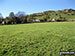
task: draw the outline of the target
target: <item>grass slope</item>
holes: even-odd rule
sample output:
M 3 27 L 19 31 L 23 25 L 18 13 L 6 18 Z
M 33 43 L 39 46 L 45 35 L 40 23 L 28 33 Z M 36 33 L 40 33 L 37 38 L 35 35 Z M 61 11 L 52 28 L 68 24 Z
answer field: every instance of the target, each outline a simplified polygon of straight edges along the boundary
M 48 20 L 46 21 L 53 19 L 51 18 L 61 19 L 60 20 L 65 18 L 67 20 L 71 19 L 75 19 L 75 11 L 69 12 L 62 12 L 58 11 L 50 12 L 52 11 L 48 12 L 50 11 L 46 11 L 41 13 L 36 13 L 34 14 L 38 16 L 34 16 L 34 18 L 39 19 L 40 19 L 44 20 L 45 15 L 46 16 L 50 18 L 45 18 L 46 19 Z M 42 15 L 40 16 L 37 15 Z M 32 13 L 32 15 L 33 15 L 33 14 Z M 61 17 L 62 18 L 60 18 L 60 17 Z
M 27 24 L 11 25 L 4 25 L 0 26 L 0 56 L 59 56 L 59 51 L 75 51 L 75 22 L 53 22 L 51 23 L 41 23 Z

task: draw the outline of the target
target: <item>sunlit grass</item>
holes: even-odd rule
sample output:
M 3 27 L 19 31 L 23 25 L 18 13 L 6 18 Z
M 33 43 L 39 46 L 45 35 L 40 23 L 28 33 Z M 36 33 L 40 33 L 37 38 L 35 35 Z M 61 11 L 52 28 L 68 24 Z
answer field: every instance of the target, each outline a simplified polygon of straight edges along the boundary
M 39 23 L 29 24 L 25 24 L 9 25 L 1 25 L 0 28 L 0 56 L 59 56 L 59 52 L 62 51 L 75 51 L 75 22 L 53 22 L 51 23 Z

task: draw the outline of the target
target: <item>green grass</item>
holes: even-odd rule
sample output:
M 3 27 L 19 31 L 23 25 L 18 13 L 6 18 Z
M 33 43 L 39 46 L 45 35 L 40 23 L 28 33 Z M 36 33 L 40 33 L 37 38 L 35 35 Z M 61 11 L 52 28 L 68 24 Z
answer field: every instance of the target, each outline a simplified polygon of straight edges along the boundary
M 59 56 L 59 52 L 62 51 L 75 51 L 75 22 L 53 22 L 51 23 L 42 23 L 26 24 L 10 25 L 0 25 L 0 56 Z

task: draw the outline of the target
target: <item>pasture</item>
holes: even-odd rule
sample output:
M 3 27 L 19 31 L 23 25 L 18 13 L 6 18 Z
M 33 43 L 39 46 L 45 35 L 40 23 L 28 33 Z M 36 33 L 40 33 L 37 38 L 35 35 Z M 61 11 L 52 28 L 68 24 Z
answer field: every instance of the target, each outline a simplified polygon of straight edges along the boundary
M 62 51 L 75 51 L 75 22 L 51 22 L 49 23 L 39 23 L 25 24 L 9 25 L 0 25 L 0 56 L 59 56 L 59 52 Z

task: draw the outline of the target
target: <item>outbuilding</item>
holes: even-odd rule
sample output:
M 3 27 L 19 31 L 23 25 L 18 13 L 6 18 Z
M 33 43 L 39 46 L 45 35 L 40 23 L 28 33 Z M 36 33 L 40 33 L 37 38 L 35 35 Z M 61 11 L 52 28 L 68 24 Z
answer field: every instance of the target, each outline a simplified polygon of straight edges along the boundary
M 50 20 L 52 21 L 50 22 L 55 22 L 57 20 L 54 18 Z
M 40 22 L 40 19 L 35 19 L 34 22 Z

